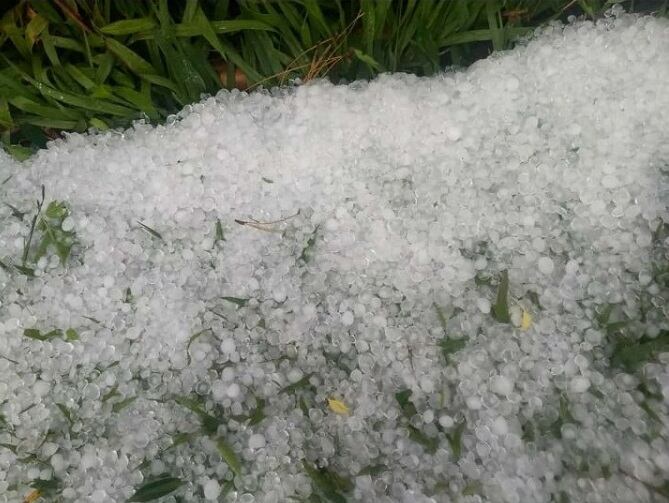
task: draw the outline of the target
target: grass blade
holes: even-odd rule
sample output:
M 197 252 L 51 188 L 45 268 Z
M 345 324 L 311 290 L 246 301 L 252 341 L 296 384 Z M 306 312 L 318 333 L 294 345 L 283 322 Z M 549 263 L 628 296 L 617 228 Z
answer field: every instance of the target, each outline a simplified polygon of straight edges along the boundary
M 228 465 L 232 471 L 236 476 L 241 476 L 241 463 L 238 457 L 231 447 L 222 437 L 217 440 L 217 449 L 219 453 L 223 459 Z
M 469 337 L 464 337 L 457 339 L 447 338 L 445 337 L 439 341 L 439 345 L 442 351 L 444 357 L 448 362 L 451 356 L 465 347 Z
M 465 429 L 466 424 L 464 420 L 457 424 L 451 433 L 446 434 L 446 436 L 454 458 L 459 461 L 462 453 L 462 436 Z
M 113 54 L 133 72 L 137 74 L 153 74 L 157 73 L 151 64 L 136 53 L 118 41 L 112 38 L 105 38 L 105 44 L 109 51 Z
M 333 503 L 347 503 L 347 499 L 343 493 L 350 492 L 353 488 L 352 482 L 348 479 L 340 476 L 324 468 L 317 468 L 304 460 L 303 464 L 305 471 L 311 480 L 312 486 L 317 494 L 328 502 Z
M 139 221 L 136 222 L 145 230 L 154 237 L 164 242 L 162 235 L 150 227 Z
M 492 309 L 492 314 L 494 319 L 501 323 L 510 323 L 511 321 L 508 303 L 508 293 L 509 287 L 508 270 L 501 271 L 496 300 L 496 301 Z
M 248 298 L 240 298 L 228 296 L 225 296 L 221 298 L 226 301 L 234 304 L 238 306 L 239 307 L 243 307 L 247 305 L 250 299 Z
M 157 26 L 154 20 L 149 17 L 145 17 L 141 18 L 120 20 L 106 25 L 100 28 L 101 32 L 107 35 L 119 36 L 122 35 L 128 35 L 140 32 L 153 30 Z
M 162 477 L 146 483 L 139 488 L 132 497 L 127 500 L 129 502 L 147 502 L 156 500 L 173 492 L 185 483 L 179 478 L 168 476 L 162 476 Z

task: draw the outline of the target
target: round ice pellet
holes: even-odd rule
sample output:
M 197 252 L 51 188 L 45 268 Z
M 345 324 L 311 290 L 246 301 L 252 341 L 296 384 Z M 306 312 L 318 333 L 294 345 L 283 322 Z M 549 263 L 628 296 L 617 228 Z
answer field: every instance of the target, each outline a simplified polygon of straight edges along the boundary
M 545 275 L 548 275 L 552 273 L 554 269 L 554 265 L 552 260 L 548 257 L 541 257 L 538 261 L 537 265 L 540 272 Z
M 217 501 L 221 492 L 221 488 L 217 480 L 212 479 L 208 479 L 203 486 L 203 491 L 205 499 L 211 501 Z

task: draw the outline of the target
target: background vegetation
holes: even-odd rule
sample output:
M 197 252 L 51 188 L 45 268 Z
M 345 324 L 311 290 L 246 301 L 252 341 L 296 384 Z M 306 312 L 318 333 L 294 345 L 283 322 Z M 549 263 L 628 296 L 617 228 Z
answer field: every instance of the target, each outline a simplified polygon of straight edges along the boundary
M 337 82 L 371 77 L 380 72 L 411 72 L 426 76 L 450 65 L 463 66 L 494 51 L 508 48 L 516 37 L 526 34 L 539 25 L 555 19 L 566 20 L 569 15 L 601 16 L 614 3 L 621 3 L 629 11 L 667 15 L 668 1 L 542 0 L 279 0 L 14 0 L 0 12 L 0 141 L 15 157 L 24 158 L 61 132 L 124 127 L 141 118 L 157 123 L 186 105 L 223 88 L 251 89 L 287 83 L 297 78 L 303 81 L 326 76 Z

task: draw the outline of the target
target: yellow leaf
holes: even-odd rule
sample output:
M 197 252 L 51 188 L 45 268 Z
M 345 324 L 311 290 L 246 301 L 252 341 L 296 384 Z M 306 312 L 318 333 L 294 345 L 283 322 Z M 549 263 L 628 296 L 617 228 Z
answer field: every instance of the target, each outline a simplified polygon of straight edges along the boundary
M 522 316 L 520 326 L 521 330 L 525 331 L 529 329 L 531 327 L 532 323 L 532 317 L 530 313 L 524 309 L 522 311 Z
M 36 501 L 41 495 L 41 491 L 34 489 L 36 490 L 33 490 L 24 497 L 23 503 L 32 503 Z
M 330 410 L 335 413 L 341 415 L 349 415 L 350 413 L 349 407 L 343 402 L 339 400 L 332 398 L 328 398 L 327 403 Z

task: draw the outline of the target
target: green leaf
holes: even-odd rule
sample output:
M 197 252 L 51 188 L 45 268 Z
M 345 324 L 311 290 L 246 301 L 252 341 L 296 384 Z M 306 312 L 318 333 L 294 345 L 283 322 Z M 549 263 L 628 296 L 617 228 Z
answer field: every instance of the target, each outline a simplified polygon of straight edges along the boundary
M 322 498 L 331 503 L 347 503 L 347 499 L 344 494 L 353 490 L 353 484 L 350 480 L 324 468 L 318 468 L 303 460 L 303 464 L 305 471 L 311 480 L 313 489 Z
M 186 4 L 184 10 L 182 18 L 182 22 L 188 22 L 192 20 L 195 16 L 198 5 L 198 0 L 186 0 Z
M 491 30 L 487 29 L 478 29 L 456 33 L 441 41 L 440 45 L 445 46 L 443 47 L 464 44 L 469 44 L 473 42 L 481 42 L 493 40 L 494 36 L 495 36 Z M 505 31 L 508 37 L 511 39 L 524 36 L 533 31 L 534 27 L 506 27 Z
M 158 117 L 158 113 L 149 97 L 131 88 L 123 86 L 118 86 L 113 88 L 116 95 L 122 98 L 140 111 L 147 114 L 152 120 L 156 120 Z
M 90 78 L 79 68 L 71 64 L 67 63 L 64 67 L 67 71 L 78 84 L 86 90 L 88 91 L 95 87 L 96 83 Z
M 88 120 L 88 124 L 89 126 L 97 129 L 100 131 L 104 131 L 108 129 L 109 129 L 109 125 L 103 121 L 96 118 L 92 118 Z
M 379 72 L 382 71 L 381 65 L 373 58 L 367 54 L 364 53 L 358 49 L 353 48 L 353 51 L 355 56 L 361 61 L 366 64 L 370 67 Z
M 38 491 L 39 491 L 41 498 L 48 498 L 56 496 L 60 492 L 61 488 L 61 480 L 55 477 L 48 479 L 36 479 L 31 482 L 30 487 Z
M 474 279 L 476 285 L 479 286 L 487 286 L 491 285 L 492 279 L 489 275 L 482 273 L 477 273 Z
M 414 404 L 410 400 L 412 393 L 410 389 L 405 389 L 395 393 L 395 398 L 399 405 L 402 412 L 405 417 L 409 419 L 417 414 L 417 411 Z
M 29 159 L 33 153 L 33 149 L 19 145 L 5 145 L 4 147 L 10 155 L 19 161 L 23 161 Z
M 441 347 L 442 353 L 446 360 L 448 361 L 452 355 L 461 350 L 465 347 L 469 337 L 464 337 L 456 339 L 448 338 L 445 337 L 439 341 L 439 346 Z
M 61 23 L 62 19 L 50 0 L 31 0 L 30 7 L 43 16 L 48 20 L 54 23 Z
M 429 437 L 415 427 L 411 425 L 407 425 L 407 429 L 409 430 L 409 438 L 413 441 L 421 445 L 427 453 L 434 454 L 438 448 L 439 442 L 437 438 Z
M 600 328 L 605 328 L 608 323 L 614 307 L 612 304 L 604 304 L 603 306 L 599 306 L 596 310 L 595 320 L 596 320 Z
M 194 434 L 190 433 L 176 433 L 172 438 L 172 444 L 163 451 L 167 451 L 175 448 L 190 441 L 194 438 Z
M 116 396 L 120 396 L 120 394 L 118 391 L 118 385 L 114 385 L 112 388 L 101 397 L 101 402 L 104 402 L 103 403 Z
M 98 66 L 96 73 L 96 80 L 98 84 L 103 84 L 106 80 L 110 74 L 114 65 L 114 57 L 111 52 L 106 52 L 103 54 L 99 55 L 98 60 L 97 58 Z
M 462 452 L 462 436 L 464 432 L 466 425 L 464 420 L 456 424 L 456 425 L 451 432 L 446 434 L 446 437 L 449 443 L 453 456 L 455 460 L 459 460 L 461 456 Z
M 157 27 L 155 21 L 149 17 L 142 17 L 144 18 L 128 19 L 122 20 L 110 23 L 100 28 L 101 32 L 107 35 L 112 35 L 116 36 L 123 35 L 127 35 L 145 31 L 150 31 Z
M 116 413 L 121 411 L 134 402 L 137 398 L 136 396 L 132 396 L 132 397 L 125 398 L 125 399 L 119 402 L 117 402 L 112 405 L 112 411 Z
M 218 427 L 221 425 L 221 421 L 207 412 L 198 401 L 187 397 L 182 397 L 180 396 L 173 399 L 178 404 L 188 409 L 199 416 L 202 428 L 205 433 L 212 435 L 218 431 Z
M 134 113 L 132 109 L 114 104 L 86 97 L 81 95 L 77 95 L 55 89 L 29 77 L 25 78 L 41 93 L 46 97 L 65 103 L 69 105 L 108 114 L 129 117 Z
M 139 488 L 132 497 L 127 500 L 129 502 L 146 502 L 156 500 L 171 493 L 179 488 L 184 482 L 179 478 L 168 476 L 162 476 L 162 477 L 146 483 Z
M 168 78 L 158 75 L 151 74 L 147 74 L 141 73 L 140 77 L 148 82 L 168 89 L 176 93 L 178 92 L 178 86 L 175 84 Z
M 654 359 L 662 352 L 669 352 L 669 330 L 662 330 L 656 337 L 652 338 L 644 336 L 638 339 L 633 339 L 629 337 L 621 337 L 616 343 L 609 361 L 613 367 L 621 367 L 630 372 L 636 372 L 646 363 Z
M 221 241 L 225 241 L 225 238 L 223 228 L 220 219 L 217 219 L 215 226 L 214 245 L 219 242 Z
M 25 28 L 25 36 L 28 42 L 28 46 L 32 48 L 32 47 L 39 37 L 42 32 L 47 28 L 48 24 L 48 20 L 40 15 L 35 15 L 28 23 Z
M 200 7 L 195 14 L 194 21 L 200 32 L 199 34 L 204 37 L 207 41 L 221 56 L 226 61 L 230 61 L 243 70 L 248 77 L 253 80 L 260 80 L 262 77 L 256 70 L 243 59 L 233 47 L 219 39 L 214 26 L 209 21 Z
M 29 338 L 38 340 L 43 341 L 47 341 L 54 338 L 63 336 L 63 331 L 59 329 L 55 329 L 50 331 L 46 333 L 42 333 L 37 329 L 25 329 L 23 333 L 24 336 Z
M 447 329 L 448 321 L 445 314 L 443 310 L 438 304 L 434 303 L 433 302 L 433 307 L 434 307 L 440 324 L 444 333 L 444 335 L 447 335 Z
M 222 437 L 217 440 L 217 449 L 223 460 L 225 461 L 236 476 L 241 476 L 241 463 L 238 457 L 231 447 Z
M 312 258 L 313 253 L 320 225 L 317 225 L 313 231 L 308 239 L 306 244 L 302 250 L 299 258 L 307 264 Z
M 248 426 L 254 426 L 258 424 L 267 417 L 264 412 L 265 403 L 266 403 L 264 399 L 258 399 L 256 407 L 250 412 Z
M 508 271 L 505 270 L 500 273 L 496 302 L 492 308 L 492 314 L 494 319 L 501 323 L 510 323 L 511 321 L 508 303 L 508 294 L 509 286 Z
M 21 273 L 28 277 L 35 277 L 35 270 L 32 268 L 24 266 L 18 265 L 14 265 L 14 268 Z
M 373 477 L 379 475 L 384 472 L 388 470 L 387 466 L 383 464 L 379 464 L 375 465 L 371 465 L 361 469 L 357 476 L 369 475 Z
M 472 496 L 481 493 L 483 487 L 481 481 L 473 481 L 468 483 L 463 489 L 461 494 L 464 496 Z
M 151 64 L 136 53 L 121 43 L 114 39 L 110 38 L 105 38 L 105 44 L 109 51 L 113 54 L 133 72 L 139 75 L 142 74 L 158 74 Z
M 71 426 L 74 422 L 74 421 L 71 416 L 71 414 L 69 410 L 65 405 L 60 403 L 56 403 L 57 408 L 60 410 L 70 424 Z
M 242 298 L 227 296 L 221 297 L 221 299 L 234 304 L 238 306 L 239 307 L 243 307 L 247 305 L 250 299 L 248 298 Z
M 661 424 L 662 420 L 658 414 L 654 411 L 650 404 L 648 400 L 643 400 L 639 405 L 642 410 L 654 421 Z
M 49 218 L 54 219 L 63 219 L 67 217 L 69 212 L 65 204 L 61 202 L 57 201 L 53 201 L 49 203 L 49 204 L 44 214 Z
M 284 386 L 279 392 L 281 394 L 286 393 L 291 394 L 298 390 L 298 389 L 312 387 L 310 380 L 313 374 L 307 374 L 297 381 L 288 385 Z
M 77 121 L 72 121 L 52 119 L 42 118 L 29 116 L 21 119 L 21 124 L 29 124 L 43 128 L 71 130 L 77 129 L 77 127 L 80 123 Z
M 76 40 L 71 38 L 52 35 L 49 35 L 49 39 L 55 48 L 56 47 L 73 51 L 79 52 L 83 54 L 85 50 L 84 46 L 80 42 Z
M 498 51 L 504 49 L 504 33 L 500 26 L 500 4 L 495 0 L 487 0 L 486 5 L 486 12 L 494 50 Z

